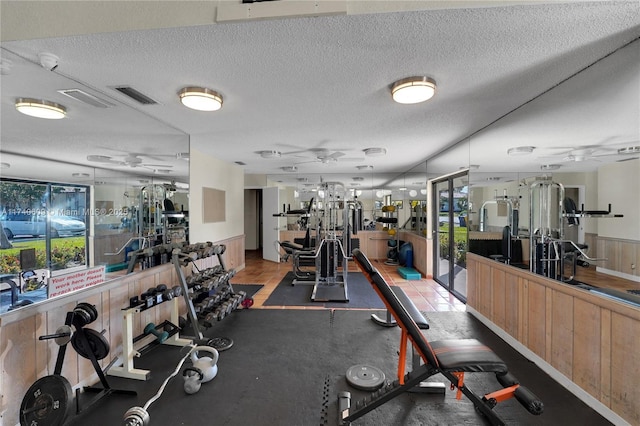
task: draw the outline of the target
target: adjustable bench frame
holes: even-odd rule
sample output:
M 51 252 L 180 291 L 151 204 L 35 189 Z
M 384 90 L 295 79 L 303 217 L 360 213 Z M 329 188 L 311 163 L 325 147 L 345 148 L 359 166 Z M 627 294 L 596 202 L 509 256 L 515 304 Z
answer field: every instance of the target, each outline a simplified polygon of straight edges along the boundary
M 490 349 L 474 339 L 462 339 L 428 342 L 419 328 L 388 284 L 359 249 L 354 249 L 353 258 L 370 281 L 374 289 L 381 298 L 401 329 L 401 334 L 397 378 L 393 383 L 389 383 L 363 400 L 356 402 L 355 407 L 351 407 L 351 393 L 342 391 L 338 396 L 338 420 L 340 425 L 346 425 L 399 395 L 410 390 L 432 375 L 441 374 L 451 383 L 451 389 L 457 389 L 456 399 L 461 399 L 463 394 L 471 401 L 479 412 L 486 417 L 493 426 L 506 424 L 493 409 L 499 402 L 514 397 L 530 412 L 537 415 L 543 413 L 543 404 L 536 396 L 518 382 L 508 371 L 505 363 Z M 504 388 L 481 397 L 477 395 L 464 384 L 464 372 L 492 372 Z M 414 365 L 413 371 L 405 374 L 407 347 L 409 341 L 425 363 L 419 366 Z

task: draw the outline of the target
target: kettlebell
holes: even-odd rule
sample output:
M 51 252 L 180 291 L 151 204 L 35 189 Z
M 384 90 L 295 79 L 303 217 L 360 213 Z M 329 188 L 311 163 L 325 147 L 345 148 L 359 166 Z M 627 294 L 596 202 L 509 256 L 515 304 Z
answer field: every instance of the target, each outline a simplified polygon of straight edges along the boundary
M 193 367 L 199 369 L 203 375 L 202 382 L 204 383 L 210 381 L 216 376 L 218 371 L 217 362 L 219 357 L 219 353 L 215 348 L 208 346 L 197 346 L 192 350 L 191 357 Z M 209 352 L 212 356 L 212 358 L 206 356 L 198 357 L 198 352 Z
M 197 368 L 193 367 L 187 367 L 183 370 L 184 386 L 184 391 L 188 394 L 194 394 L 198 392 L 201 386 L 202 381 L 204 377 L 202 371 Z

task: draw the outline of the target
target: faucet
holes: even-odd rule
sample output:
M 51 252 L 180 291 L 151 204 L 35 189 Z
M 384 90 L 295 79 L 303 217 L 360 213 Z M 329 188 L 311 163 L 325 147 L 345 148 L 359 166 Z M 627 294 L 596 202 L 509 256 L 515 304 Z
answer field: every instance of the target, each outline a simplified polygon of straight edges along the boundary
M 15 281 L 8 276 L 2 276 L 4 277 L 0 277 L 0 283 L 4 282 L 5 283 L 9 284 L 11 288 L 11 302 L 10 307 L 15 305 L 17 303 L 18 299 L 19 288 Z

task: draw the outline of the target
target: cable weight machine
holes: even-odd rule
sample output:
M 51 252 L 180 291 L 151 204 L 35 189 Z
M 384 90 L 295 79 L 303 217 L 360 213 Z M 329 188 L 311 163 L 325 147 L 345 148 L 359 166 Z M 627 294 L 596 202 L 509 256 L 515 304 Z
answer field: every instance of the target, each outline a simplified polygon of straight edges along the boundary
M 608 211 L 564 211 L 565 189 L 561 183 L 553 182 L 549 177 L 536 180 L 529 185 L 530 227 L 530 260 L 529 267 L 531 272 L 553 279 L 566 282 L 572 282 L 576 273 L 576 266 L 578 258 L 587 261 L 598 261 L 607 259 L 589 257 L 582 247 L 569 239 L 565 239 L 563 217 L 623 217 L 619 214 L 611 214 L 611 204 Z M 572 268 L 569 276 L 565 275 L 566 261 L 571 261 Z M 588 262 L 583 262 L 584 266 L 588 266 Z
M 311 297 L 311 301 L 337 301 L 348 302 L 348 262 L 351 250 L 351 236 L 352 226 L 350 222 L 350 216 L 355 219 L 360 204 L 346 200 L 346 192 L 344 186 L 337 182 L 323 182 L 319 190 L 324 192 L 323 208 L 318 210 L 318 216 L 315 261 L 316 268 L 315 277 L 315 283 Z M 342 212 L 342 226 L 340 226 L 338 219 Z M 342 235 L 337 234 L 341 229 Z
M 564 197 L 564 188 L 562 184 L 556 183 L 548 179 L 532 181 L 529 188 L 530 222 L 530 271 L 554 279 L 561 279 L 562 267 L 562 257 L 558 250 L 562 248 L 556 242 L 563 239 L 564 235 L 562 224 L 562 201 Z

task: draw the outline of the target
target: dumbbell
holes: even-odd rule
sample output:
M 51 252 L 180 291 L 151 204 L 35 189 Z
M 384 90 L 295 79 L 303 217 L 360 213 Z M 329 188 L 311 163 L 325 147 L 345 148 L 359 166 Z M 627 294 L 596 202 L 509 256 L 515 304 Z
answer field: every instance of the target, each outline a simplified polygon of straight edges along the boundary
M 207 313 L 203 320 L 203 326 L 209 328 L 213 326 L 214 322 L 218 320 L 218 313 L 217 311 L 214 311 Z
M 173 296 L 172 292 L 170 298 L 165 297 L 165 296 L 168 290 L 169 292 L 167 285 L 163 284 L 159 284 L 159 285 L 155 287 L 156 293 L 156 300 L 159 304 L 163 301 L 170 300 Z
M 243 299 L 240 304 L 245 309 L 249 309 L 254 304 L 254 300 L 250 297 Z
M 163 342 L 169 338 L 169 333 L 165 331 L 160 331 L 156 329 L 155 324 L 151 323 L 150 323 L 145 326 L 144 331 L 144 335 L 152 334 L 156 336 L 158 342 L 162 343 Z
M 181 286 L 174 286 L 172 289 L 172 290 L 174 297 L 178 297 L 182 296 L 183 293 L 182 288 Z
M 178 327 L 182 329 L 186 328 L 188 324 L 187 319 L 183 316 L 179 316 L 178 319 Z
M 173 299 L 173 297 L 177 296 L 174 289 L 178 288 L 181 295 L 181 288 L 178 286 L 174 287 L 170 289 L 164 284 L 160 284 L 155 288 L 157 292 L 158 293 L 162 296 L 162 300 L 164 301 L 168 301 Z

